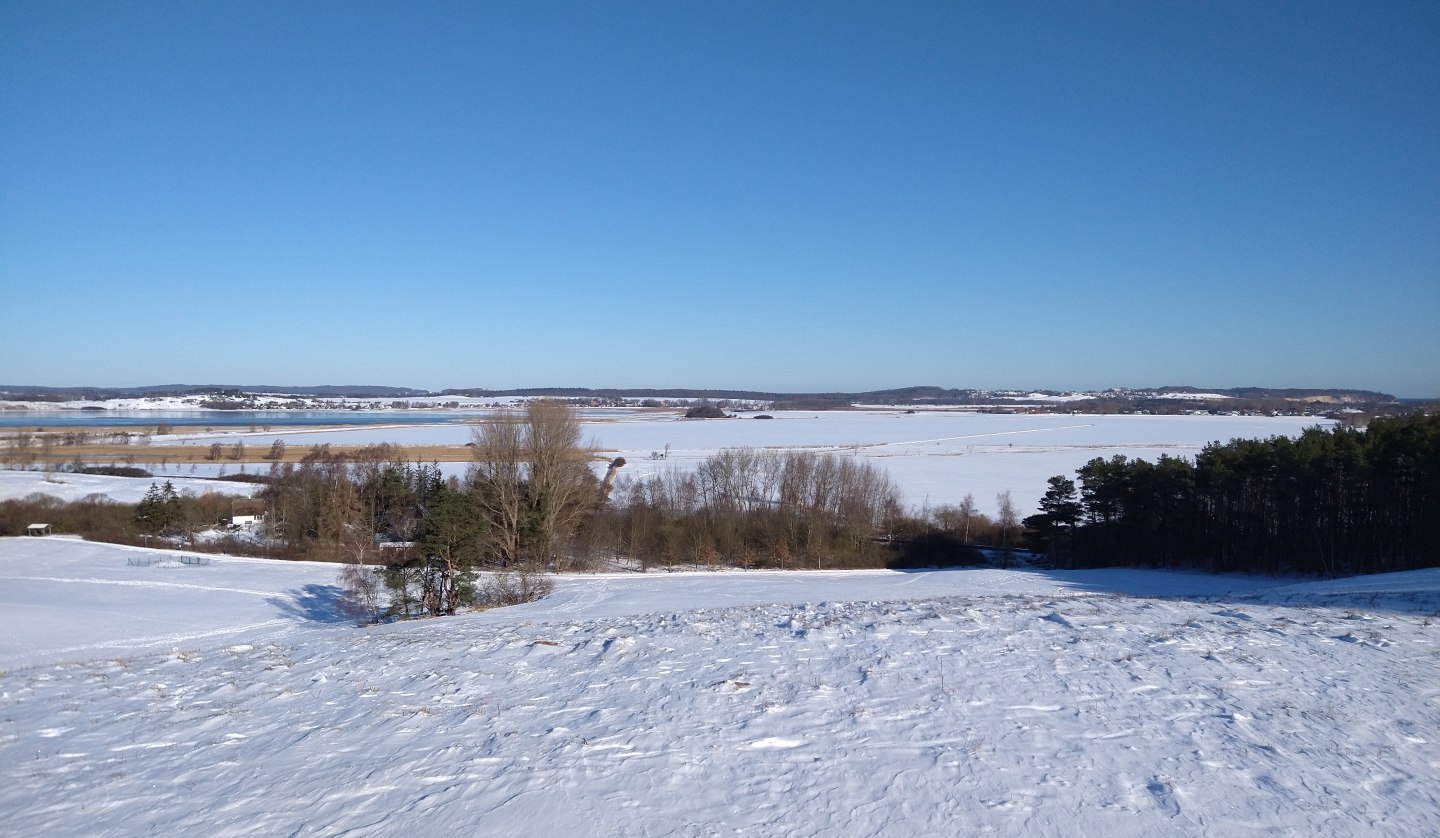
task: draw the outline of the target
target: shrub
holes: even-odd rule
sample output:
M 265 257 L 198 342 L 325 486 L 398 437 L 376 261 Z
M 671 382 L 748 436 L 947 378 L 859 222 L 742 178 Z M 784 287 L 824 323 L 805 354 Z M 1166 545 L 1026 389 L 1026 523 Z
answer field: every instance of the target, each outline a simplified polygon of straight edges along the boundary
M 540 599 L 550 594 L 553 590 L 553 580 L 543 573 L 527 569 L 497 571 L 487 574 L 476 590 L 474 605 L 480 609 L 522 604 Z
M 270 481 L 268 475 L 245 473 L 238 473 L 218 476 L 216 479 L 224 481 L 257 484 L 268 484 Z
M 684 418 L 691 419 L 727 418 L 723 410 L 714 404 L 707 401 L 703 401 L 687 410 Z
M 152 473 L 140 468 L 134 467 L 106 466 L 93 466 L 79 469 L 79 473 L 93 475 L 100 475 L 124 477 L 147 478 L 153 477 Z
M 0 504 L 0 535 L 24 535 L 26 526 L 30 523 L 38 522 L 51 523 L 56 533 L 79 534 L 91 540 L 125 543 L 134 543 L 135 529 L 133 523 L 134 506 L 110 500 L 101 495 L 90 495 L 80 500 L 66 503 L 50 495 L 35 493 L 20 499 L 8 500 Z

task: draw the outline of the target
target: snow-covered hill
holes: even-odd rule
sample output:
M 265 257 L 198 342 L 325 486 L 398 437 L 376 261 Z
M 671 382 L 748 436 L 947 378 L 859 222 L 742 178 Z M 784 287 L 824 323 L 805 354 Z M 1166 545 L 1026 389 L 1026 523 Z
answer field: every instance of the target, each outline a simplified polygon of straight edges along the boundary
M 885 835 L 1425 834 L 1439 814 L 1440 657 L 1436 652 L 1440 570 L 1324 583 L 1127 571 L 1062 574 L 1012 571 L 691 574 L 560 578 L 552 598 L 529 606 L 441 620 L 356 629 L 335 620 L 333 567 L 220 558 L 204 568 L 180 564 L 177 554 L 46 539 L 0 539 L 0 719 L 0 805 L 9 834 L 188 835 L 292 834 Z

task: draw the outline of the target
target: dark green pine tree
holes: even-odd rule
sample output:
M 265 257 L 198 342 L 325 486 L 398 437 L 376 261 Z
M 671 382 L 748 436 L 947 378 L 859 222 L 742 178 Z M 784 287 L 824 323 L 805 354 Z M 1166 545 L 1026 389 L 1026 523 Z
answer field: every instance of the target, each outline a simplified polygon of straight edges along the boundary
M 442 613 L 454 614 L 457 605 L 467 605 L 474 601 L 475 568 L 483 559 L 483 540 L 486 524 L 475 498 L 468 492 L 451 489 L 442 483 L 435 483 L 424 507 L 419 541 L 425 556 L 439 574 L 440 606 Z
M 180 499 L 171 482 L 166 481 L 162 487 L 152 484 L 136 508 L 135 515 L 136 524 L 144 532 L 151 534 L 162 534 L 169 530 L 180 518 Z
M 1082 511 L 1075 482 L 1060 474 L 1047 480 L 1049 487 L 1039 503 L 1040 513 L 1024 520 L 1025 525 L 1039 536 L 1039 546 L 1047 552 L 1052 562 L 1069 568 L 1073 563 L 1073 532 Z

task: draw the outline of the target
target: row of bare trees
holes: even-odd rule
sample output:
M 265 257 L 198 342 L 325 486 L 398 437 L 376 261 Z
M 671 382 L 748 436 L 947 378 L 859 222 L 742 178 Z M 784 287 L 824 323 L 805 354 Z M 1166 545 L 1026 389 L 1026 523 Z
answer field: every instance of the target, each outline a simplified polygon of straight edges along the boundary
M 746 449 L 725 449 L 706 459 L 693 471 L 666 469 L 644 477 L 619 481 L 613 501 L 600 510 L 585 533 L 590 551 L 638 561 L 642 566 L 688 564 L 700 565 L 846 567 L 883 564 L 887 558 L 884 535 L 901 516 L 898 491 L 886 474 L 867 462 L 827 453 Z

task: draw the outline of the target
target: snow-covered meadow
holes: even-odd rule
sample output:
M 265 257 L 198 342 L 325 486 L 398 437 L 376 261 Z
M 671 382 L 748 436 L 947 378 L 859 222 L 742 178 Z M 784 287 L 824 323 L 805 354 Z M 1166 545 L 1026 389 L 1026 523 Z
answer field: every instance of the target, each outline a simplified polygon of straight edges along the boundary
M 884 469 L 896 483 L 906 504 L 916 509 L 958 503 L 970 493 L 981 511 L 993 514 L 998 493 L 1009 491 L 1018 509 L 1034 510 L 1051 476 L 1072 473 L 1090 459 L 1118 455 L 1154 460 L 1162 454 L 1191 458 L 1210 442 L 1299 434 L 1308 427 L 1334 424 L 1329 420 L 1304 417 L 993 414 L 951 410 L 867 410 L 827 412 L 775 411 L 772 419 L 756 419 L 752 413 L 725 420 L 684 420 L 673 411 L 597 410 L 583 412 L 584 441 L 606 457 L 623 456 L 628 462 L 621 476 L 644 476 L 665 468 L 689 469 L 721 449 L 736 447 L 823 451 L 865 459 Z M 470 440 L 471 424 L 461 421 L 437 424 L 332 427 L 269 432 L 238 429 L 184 435 L 183 440 L 198 447 L 241 440 L 261 448 L 280 438 L 289 446 L 393 444 L 404 445 L 462 445 Z M 186 476 L 213 476 L 224 464 L 183 462 L 162 473 Z M 442 463 L 445 472 L 462 476 L 469 463 Z
M 32 494 L 50 495 L 64 501 L 77 501 L 92 495 L 101 495 L 111 500 L 127 503 L 138 503 L 145 495 L 152 485 L 170 481 L 178 493 L 198 495 L 211 492 L 248 498 L 258 493 L 262 487 L 258 484 L 176 476 L 159 476 L 152 478 L 121 477 L 80 473 L 0 470 L 0 500 L 23 498 Z
M 59 539 L 0 539 L 0 801 L 7 833 L 220 835 L 277 834 L 895 835 L 1426 834 L 1440 814 L 1439 570 L 1324 582 L 1120 570 L 1064 573 L 1025 571 L 712 573 L 561 577 L 551 598 L 525 606 L 438 620 L 356 629 L 335 616 L 333 566 L 216 557 L 208 567 L 181 564 L 178 554 Z

